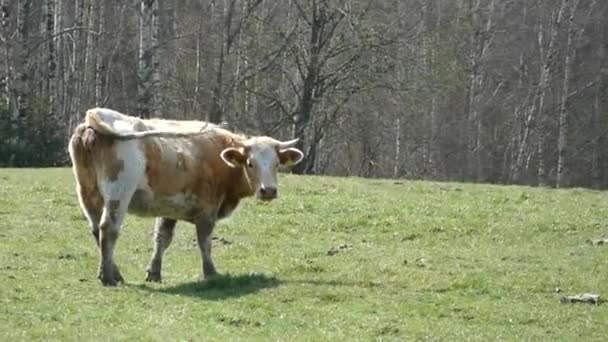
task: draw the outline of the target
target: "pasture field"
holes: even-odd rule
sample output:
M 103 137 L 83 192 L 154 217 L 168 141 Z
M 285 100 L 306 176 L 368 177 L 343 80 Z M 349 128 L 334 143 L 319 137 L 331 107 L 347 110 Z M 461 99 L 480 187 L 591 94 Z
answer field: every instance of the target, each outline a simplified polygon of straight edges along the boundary
M 455 341 L 522 340 L 604 341 L 608 339 L 608 304 L 560 304 L 560 296 L 594 292 L 608 298 L 608 245 L 591 246 L 586 240 L 608 236 L 608 194 L 584 189 L 557 190 L 525 187 L 281 175 L 280 199 L 269 204 L 246 200 L 232 218 L 216 226 L 213 256 L 221 276 L 206 282 L 199 282 L 200 258 L 193 227 L 179 222 L 174 242 L 165 255 L 163 284 L 144 283 L 145 266 L 150 256 L 153 220 L 128 216 L 117 245 L 116 259 L 127 282 L 115 288 L 104 288 L 96 278 L 97 250 L 77 203 L 70 169 L 0 169 L 0 341 L 37 340 L 85 341 L 94 340 L 152 341 L 271 340 L 293 341 L 448 340 Z

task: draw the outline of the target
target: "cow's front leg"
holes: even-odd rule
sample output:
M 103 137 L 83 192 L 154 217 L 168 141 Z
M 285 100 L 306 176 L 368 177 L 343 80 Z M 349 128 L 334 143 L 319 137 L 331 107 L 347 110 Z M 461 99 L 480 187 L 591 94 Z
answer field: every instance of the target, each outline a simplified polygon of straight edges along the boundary
M 154 251 L 150 261 L 146 270 L 146 281 L 160 282 L 162 279 L 161 273 L 162 265 L 162 259 L 164 251 L 168 248 L 172 241 L 174 233 L 174 229 L 177 221 L 173 219 L 165 218 L 157 218 L 156 221 L 154 233 Z
M 110 286 L 116 286 L 118 282 L 124 282 L 123 278 L 114 262 L 114 249 L 119 233 L 120 228 L 126 212 L 126 206 L 118 200 L 110 200 L 104 207 L 100 225 L 99 243 L 101 258 L 99 268 L 99 273 L 98 277 L 101 281 L 103 285 Z
M 217 273 L 212 259 L 212 234 L 215 224 L 215 220 L 209 218 L 205 218 L 200 220 L 196 225 L 197 235 L 198 244 L 201 252 L 202 264 L 202 272 L 205 279 L 209 278 Z

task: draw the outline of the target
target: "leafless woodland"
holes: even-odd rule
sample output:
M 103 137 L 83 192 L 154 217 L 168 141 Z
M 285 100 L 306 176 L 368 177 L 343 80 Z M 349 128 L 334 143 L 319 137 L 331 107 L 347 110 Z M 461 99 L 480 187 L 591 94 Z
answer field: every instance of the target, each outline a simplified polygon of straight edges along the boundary
M 101 106 L 144 117 L 184 118 L 224 122 L 233 129 L 250 134 L 267 134 L 283 139 L 298 137 L 306 158 L 294 171 L 300 173 L 361 176 L 604 188 L 608 185 L 608 58 L 608 0 L 140 0 L 0 0 L 0 166 L 46 166 L 67 164 L 65 141 L 87 108 Z

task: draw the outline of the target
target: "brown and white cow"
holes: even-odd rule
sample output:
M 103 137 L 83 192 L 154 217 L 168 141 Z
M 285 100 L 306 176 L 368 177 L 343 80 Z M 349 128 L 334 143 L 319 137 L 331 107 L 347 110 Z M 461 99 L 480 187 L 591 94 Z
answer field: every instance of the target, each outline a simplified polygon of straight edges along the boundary
M 81 207 L 88 220 L 101 254 L 98 277 L 104 285 L 115 285 L 123 279 L 114 261 L 113 251 L 126 212 L 146 217 L 157 217 L 154 235 L 154 251 L 147 269 L 146 281 L 161 281 L 162 255 L 171 242 L 176 221 L 181 220 L 193 223 L 196 227 L 198 242 L 202 257 L 202 272 L 205 278 L 217 273 L 211 257 L 212 233 L 216 221 L 229 216 L 243 198 L 254 195 L 261 200 L 269 201 L 278 197 L 277 170 L 280 165 L 294 165 L 302 160 L 304 153 L 293 147 L 297 140 L 282 142 L 269 137 L 245 137 L 206 122 L 151 119 L 145 120 L 125 115 L 109 109 L 97 108 L 87 111 L 84 123 L 77 127 L 70 140 L 69 151 L 77 184 L 77 192 Z

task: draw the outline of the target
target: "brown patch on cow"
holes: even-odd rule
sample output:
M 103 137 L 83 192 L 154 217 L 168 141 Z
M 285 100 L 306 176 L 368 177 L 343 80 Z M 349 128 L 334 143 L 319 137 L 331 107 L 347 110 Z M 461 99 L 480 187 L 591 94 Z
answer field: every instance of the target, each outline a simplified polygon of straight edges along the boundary
M 85 208 L 94 221 L 96 220 L 95 224 L 99 224 L 99 220 L 103 209 L 103 199 L 99 190 L 96 183 L 87 183 L 85 184 L 80 184 L 79 189 L 79 195 Z
M 180 151 L 180 147 L 167 145 L 159 145 L 162 143 L 156 139 L 146 139 L 141 146 L 146 159 L 146 175 L 149 187 L 156 193 L 167 195 L 171 195 L 180 193 L 187 194 L 193 194 L 192 187 L 200 170 L 199 164 L 203 168 L 205 164 L 198 163 L 196 159 L 196 150 L 188 151 L 193 154 L 190 154 Z M 165 143 L 170 144 L 170 142 Z
M 145 170 L 148 182 L 151 189 L 155 190 L 159 187 L 162 182 L 161 175 L 162 168 L 161 161 L 161 151 L 157 144 L 152 140 L 148 140 L 144 142 L 144 152 L 146 160 L 146 170 Z
M 103 207 L 103 199 L 97 185 L 97 176 L 93 161 L 93 157 L 91 150 L 96 145 L 95 132 L 91 129 L 86 127 L 86 125 L 79 125 L 75 130 L 70 140 L 69 151 L 73 166 L 73 171 L 76 179 L 78 195 L 80 199 L 83 209 L 91 219 L 95 225 L 99 224 Z
M 112 181 L 116 181 L 118 178 L 119 173 L 124 169 L 124 161 L 120 159 L 117 159 L 114 154 L 110 154 L 107 159 L 106 162 L 106 176 L 107 174 L 109 180 Z
M 227 191 L 231 193 L 234 188 L 240 194 L 249 194 L 249 186 L 244 186 L 243 171 L 229 168 L 220 156 L 221 151 L 228 146 L 241 147 L 238 137 L 227 131 L 219 129 L 211 134 L 191 138 L 190 142 L 192 146 L 188 153 L 181 151 L 175 146 L 165 146 L 163 141 L 156 139 L 148 139 L 142 140 L 141 148 L 146 158 L 146 175 L 150 188 L 157 193 L 167 195 L 182 193 L 186 195 L 192 195 L 204 202 L 200 206 L 217 206 Z
M 235 169 L 228 166 L 220 157 L 221 151 L 228 146 L 243 147 L 233 133 L 221 130 L 210 135 L 197 137 L 190 141 L 193 147 L 189 154 L 178 152 L 172 147 L 163 148 L 160 152 L 169 154 L 156 157 L 155 148 L 142 146 L 147 153 L 147 169 L 148 183 L 153 191 L 158 193 L 171 194 L 181 193 L 196 199 L 199 204 L 196 208 L 187 213 L 187 220 L 196 224 L 198 218 L 218 215 L 225 218 L 237 206 L 240 199 L 254 194 L 247 181 L 243 169 Z M 227 205 L 221 209 L 225 200 Z M 145 143 L 155 143 L 154 140 Z

